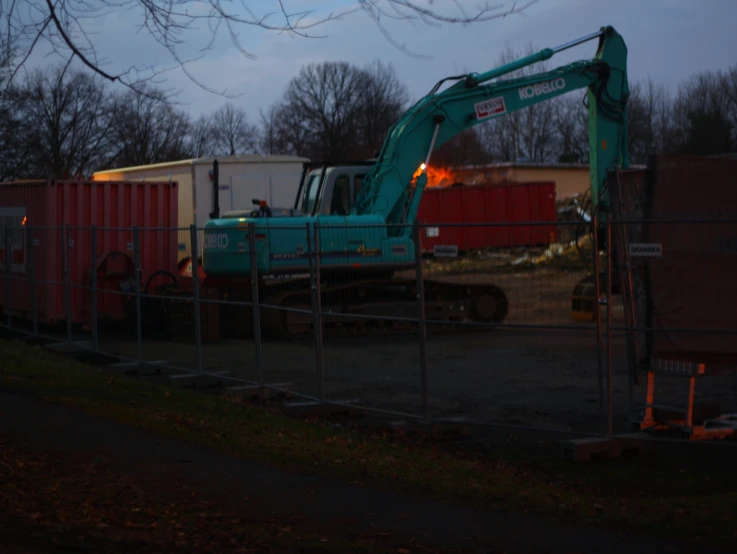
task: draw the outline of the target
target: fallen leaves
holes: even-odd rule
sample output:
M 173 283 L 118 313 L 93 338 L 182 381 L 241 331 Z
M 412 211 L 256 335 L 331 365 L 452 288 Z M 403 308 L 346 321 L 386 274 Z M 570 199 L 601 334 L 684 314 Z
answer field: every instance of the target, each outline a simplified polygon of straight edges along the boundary
M 43 463 L 16 449 L 0 443 L 5 460 L 18 470 L 0 479 L 0 518 L 12 514 L 32 522 L 41 530 L 48 528 L 62 531 L 73 527 L 80 536 L 92 535 L 115 536 L 117 540 L 148 544 L 157 544 L 175 539 L 175 529 L 181 529 L 181 544 L 212 544 L 214 551 L 221 550 L 216 546 L 242 534 L 253 535 L 253 525 L 247 523 L 241 526 L 239 518 L 230 518 L 228 523 L 218 528 L 221 515 L 217 510 L 209 512 L 212 502 L 197 499 L 197 492 L 159 478 L 153 482 L 131 475 L 97 471 L 94 463 L 81 463 L 76 459 L 52 458 Z M 206 531 L 200 531 L 192 523 L 196 518 L 205 523 Z
M 125 522 L 124 525 L 125 527 L 135 529 L 154 529 L 158 526 L 156 522 L 149 524 L 142 524 L 131 522 Z
M 311 532 L 303 515 L 280 519 L 264 519 L 261 514 L 252 514 L 258 508 L 244 498 L 237 512 L 213 501 L 206 490 L 195 490 L 192 484 L 160 476 L 147 478 L 131 473 L 116 473 L 110 470 L 100 471 L 100 466 L 84 460 L 84 456 L 33 456 L 0 441 L 0 449 L 3 453 L 2 461 L 14 469 L 13 473 L 0 474 L 0 528 L 5 518 L 12 516 L 27 521 L 34 535 L 45 534 L 53 538 L 65 533 L 74 537 L 75 543 L 93 543 L 97 540 L 111 541 L 116 547 L 115 552 L 169 552 L 173 549 L 187 548 L 200 552 L 229 552 L 245 554 L 276 548 L 280 551 L 298 551 L 305 540 L 314 543 L 330 543 L 328 551 L 342 552 L 350 550 L 357 539 L 352 539 L 351 546 L 346 546 L 341 539 Z

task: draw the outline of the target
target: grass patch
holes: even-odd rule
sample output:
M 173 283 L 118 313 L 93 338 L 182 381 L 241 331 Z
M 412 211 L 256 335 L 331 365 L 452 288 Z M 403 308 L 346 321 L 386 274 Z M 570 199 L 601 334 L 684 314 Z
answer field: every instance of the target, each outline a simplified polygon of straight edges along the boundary
M 358 484 L 495 510 L 530 513 L 576 523 L 601 523 L 621 530 L 646 531 L 664 536 L 697 539 L 723 544 L 734 540 L 737 520 L 737 498 L 732 487 L 737 484 L 732 467 L 689 465 L 687 460 L 648 456 L 578 466 L 522 449 L 471 457 L 451 453 L 431 445 L 408 444 L 332 427 L 285 418 L 260 408 L 243 405 L 193 391 L 173 389 L 109 373 L 102 369 L 89 367 L 43 349 L 6 341 L 0 343 L 1 364 L 0 384 L 33 392 L 45 400 L 78 407 L 86 412 L 196 442 L 238 456 L 261 460 L 286 468 L 339 477 Z

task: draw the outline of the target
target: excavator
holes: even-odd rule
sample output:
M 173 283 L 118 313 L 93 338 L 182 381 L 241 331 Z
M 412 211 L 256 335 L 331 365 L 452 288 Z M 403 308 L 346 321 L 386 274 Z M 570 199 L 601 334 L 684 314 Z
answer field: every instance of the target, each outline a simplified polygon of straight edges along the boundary
M 272 207 L 255 198 L 256 207 L 214 215 L 205 225 L 202 255 L 203 271 L 207 276 L 248 278 L 255 261 L 260 305 L 287 309 L 269 311 L 260 324 L 266 331 L 293 337 L 312 332 L 313 278 L 318 276 L 319 303 L 326 327 L 351 332 L 399 327 L 417 317 L 418 282 L 410 270 L 415 269 L 419 235 L 416 219 L 434 150 L 462 131 L 578 89 L 587 89 L 590 158 L 590 196 L 602 222 L 610 208 L 606 185 L 608 173 L 617 168 L 629 168 L 626 106 L 630 94 L 626 69 L 627 49 L 623 38 L 609 25 L 593 33 L 554 48 L 549 48 L 483 73 L 472 73 L 441 79 L 428 94 L 408 109 L 390 129 L 376 160 L 305 165 L 294 206 L 287 208 Z M 425 317 L 436 328 L 462 321 L 498 324 L 505 320 L 510 306 L 504 290 L 491 284 L 468 285 L 424 279 Z M 595 39 L 599 43 L 594 57 L 522 78 L 502 78 L 519 69 L 549 59 L 558 53 Z

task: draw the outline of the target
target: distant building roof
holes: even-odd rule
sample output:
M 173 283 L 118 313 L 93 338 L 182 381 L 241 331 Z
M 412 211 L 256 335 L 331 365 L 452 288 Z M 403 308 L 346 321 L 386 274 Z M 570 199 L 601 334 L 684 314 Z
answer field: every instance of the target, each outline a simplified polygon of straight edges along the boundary
M 573 163 L 530 162 L 497 162 L 488 164 L 455 166 L 456 169 L 467 170 L 491 169 L 504 168 L 535 169 L 580 169 L 589 170 L 589 164 Z M 632 164 L 629 169 L 645 169 L 646 165 L 638 165 Z
M 0 185 L 44 185 L 47 181 L 40 179 L 19 179 L 17 180 L 6 181 L 0 182 Z
M 133 166 L 97 171 L 92 175 L 101 175 L 115 173 L 123 173 L 155 169 L 162 169 L 182 166 L 201 165 L 211 165 L 216 158 L 220 164 L 241 163 L 301 163 L 308 162 L 309 158 L 287 155 L 264 155 L 252 154 L 250 155 L 222 156 L 207 158 L 201 158 L 189 159 L 138 166 Z

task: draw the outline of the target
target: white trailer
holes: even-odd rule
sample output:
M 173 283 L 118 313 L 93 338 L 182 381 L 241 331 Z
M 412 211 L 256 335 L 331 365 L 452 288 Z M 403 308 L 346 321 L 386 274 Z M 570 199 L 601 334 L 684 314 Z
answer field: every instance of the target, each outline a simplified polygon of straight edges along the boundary
M 91 179 L 98 181 L 176 181 L 178 185 L 179 208 L 178 213 L 178 226 L 183 229 L 194 223 L 200 228 L 204 227 L 213 208 L 213 189 L 212 172 L 214 159 L 218 160 L 219 186 L 219 203 L 220 213 L 238 209 L 249 209 L 253 207 L 252 198 L 264 199 L 273 207 L 288 208 L 294 206 L 304 162 L 309 162 L 308 158 L 282 155 L 242 155 L 192 159 L 142 166 L 127 167 L 95 172 Z

